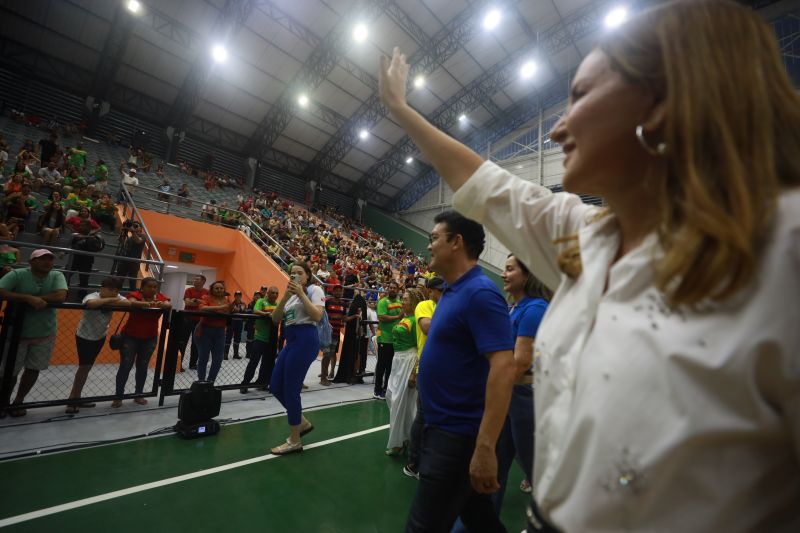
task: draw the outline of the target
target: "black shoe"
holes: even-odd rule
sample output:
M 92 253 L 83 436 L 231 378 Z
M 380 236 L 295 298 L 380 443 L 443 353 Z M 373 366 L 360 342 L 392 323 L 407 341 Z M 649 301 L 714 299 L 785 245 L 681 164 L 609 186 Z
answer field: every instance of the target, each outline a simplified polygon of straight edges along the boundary
M 195 365 L 190 365 L 189 368 L 191 370 L 196 370 L 197 368 L 197 366 Z
M 234 358 L 232 359 L 242 359 L 242 357 L 238 355 L 236 355 L 232 357 Z
M 223 360 L 229 360 L 229 358 L 226 354 L 226 356 L 224 356 Z
M 247 387 L 243 387 L 241 388 L 240 389 L 240 393 L 243 394 L 247 394 L 249 389 Z

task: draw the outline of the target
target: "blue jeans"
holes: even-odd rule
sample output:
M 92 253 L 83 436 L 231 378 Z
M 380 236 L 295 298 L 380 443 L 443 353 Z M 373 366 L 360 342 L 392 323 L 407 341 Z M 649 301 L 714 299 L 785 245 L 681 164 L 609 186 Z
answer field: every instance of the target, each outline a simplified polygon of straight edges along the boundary
M 199 381 L 209 381 L 214 382 L 221 367 L 224 353 L 225 343 L 225 327 L 210 327 L 203 324 L 195 328 L 193 335 L 193 343 L 196 343 L 198 347 L 198 359 L 197 370 Z M 211 357 L 211 366 L 206 377 L 209 353 Z
M 285 327 L 284 334 L 287 343 L 278 355 L 270 382 L 270 390 L 275 397 L 287 409 L 288 421 L 289 425 L 300 425 L 302 417 L 302 407 L 300 397 L 303 381 L 311 365 L 316 359 L 320 349 L 319 336 L 316 325 L 310 324 Z
M 157 337 L 154 337 L 142 339 L 123 335 L 120 351 L 120 363 L 116 377 L 116 394 L 117 398 L 122 398 L 127 380 L 131 370 L 135 364 L 136 369 L 135 374 L 135 394 L 142 394 L 148 371 L 148 365 L 157 341 Z
M 423 431 L 421 461 L 419 467 L 420 478 L 406 526 L 406 533 L 444 533 L 450 531 L 456 518 L 460 516 L 468 531 L 485 533 L 507 532 L 494 509 L 489 495 L 477 493 L 471 486 L 469 468 L 475 445 L 475 437 L 452 433 L 429 425 Z
M 515 457 L 520 464 L 527 480 L 531 481 L 534 449 L 534 415 L 533 390 L 532 385 L 514 385 L 507 418 L 496 446 L 496 451 L 498 466 L 498 481 L 501 488 L 490 496 L 495 510 L 499 517 L 510 471 Z M 454 526 L 450 533 L 462 533 L 468 531 L 459 519 Z

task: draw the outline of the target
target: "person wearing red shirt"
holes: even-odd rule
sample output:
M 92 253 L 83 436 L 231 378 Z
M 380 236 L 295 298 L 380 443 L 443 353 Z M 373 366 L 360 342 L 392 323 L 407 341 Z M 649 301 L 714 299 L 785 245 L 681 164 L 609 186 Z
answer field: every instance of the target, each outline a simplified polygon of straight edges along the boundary
M 198 360 L 197 371 L 199 381 L 209 381 L 214 382 L 222 364 L 225 346 L 225 334 L 227 318 L 223 316 L 203 316 L 194 331 L 193 336 L 193 342 L 198 348 Z M 209 294 L 203 298 L 200 304 L 200 310 L 217 313 L 230 313 L 231 303 L 226 294 L 224 281 L 216 281 L 209 287 Z M 206 377 L 209 354 L 211 358 L 211 366 Z
M 120 351 L 120 363 L 116 377 L 116 399 L 112 402 L 111 406 L 116 408 L 122 406 L 122 398 L 129 374 L 135 363 L 135 394 L 142 394 L 147 376 L 149 361 L 157 342 L 159 330 L 159 322 L 163 313 L 147 312 L 131 312 L 122 330 L 122 345 Z M 152 277 L 142 279 L 140 290 L 131 292 L 126 296 L 133 309 L 141 309 L 145 308 L 166 310 L 171 308 L 170 299 L 158 291 L 158 281 Z M 137 397 L 133 401 L 140 405 L 148 404 L 145 398 Z
M 334 377 L 334 373 L 337 360 L 337 356 L 340 340 L 340 333 L 343 326 L 343 321 L 346 309 L 345 303 L 342 299 L 343 289 L 342 285 L 337 283 L 333 284 L 331 291 L 333 297 L 326 300 L 325 307 L 332 330 L 331 345 L 323 349 L 323 358 L 321 364 L 320 384 L 324 386 L 329 386 Z
M 192 287 L 187 288 L 184 293 L 184 310 L 189 311 L 195 311 L 199 310 L 202 299 L 208 295 L 208 290 L 204 288 L 206 277 L 200 274 L 195 276 Z M 188 341 L 201 317 L 196 315 L 186 315 L 185 319 L 180 346 L 181 360 L 181 366 L 180 371 L 183 372 L 183 362 Z M 196 369 L 198 357 L 197 347 L 193 341 L 191 348 L 189 367 L 191 369 Z

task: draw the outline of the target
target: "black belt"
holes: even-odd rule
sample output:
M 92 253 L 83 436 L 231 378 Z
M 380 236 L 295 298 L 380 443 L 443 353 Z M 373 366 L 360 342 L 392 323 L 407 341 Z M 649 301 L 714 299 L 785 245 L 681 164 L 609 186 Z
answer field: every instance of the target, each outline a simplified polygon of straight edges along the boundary
M 534 500 L 532 500 L 526 510 L 527 521 L 528 521 L 527 533 L 560 533 L 559 530 L 547 522 L 542 516 L 537 504 Z

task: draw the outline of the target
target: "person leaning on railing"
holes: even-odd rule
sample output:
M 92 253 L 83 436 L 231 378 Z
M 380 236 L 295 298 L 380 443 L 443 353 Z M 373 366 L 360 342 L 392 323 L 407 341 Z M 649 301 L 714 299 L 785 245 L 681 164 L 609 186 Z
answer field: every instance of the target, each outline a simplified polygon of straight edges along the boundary
M 47 307 L 48 303 L 60 303 L 65 300 L 67 293 L 67 283 L 62 273 L 53 270 L 54 256 L 50 250 L 38 249 L 32 252 L 29 259 L 30 267 L 13 270 L 0 279 L 0 299 L 26 306 L 14 367 L 12 371 L 13 377 L 11 385 L 7 392 L 8 396 L 2 399 L 1 404 L 9 403 L 11 392 L 14 388 L 18 373 L 24 369 L 15 400 L 11 404 L 10 413 L 12 417 L 26 416 L 26 409 L 19 407 L 36 382 L 40 371 L 47 368 L 53 351 L 57 329 L 57 320 L 56 309 Z M 0 376 L 5 373 L 7 360 L 3 359 L 0 369 Z M 9 318 L 14 315 L 7 309 L 4 317 Z M 6 411 L 0 411 L 0 418 L 5 417 Z
M 104 278 L 99 291 L 86 295 L 82 301 L 86 308 L 78 325 L 75 336 L 79 365 L 75 375 L 69 399 L 79 399 L 91 369 L 106 340 L 109 326 L 115 308 L 131 307 L 130 301 L 118 293 L 122 287 L 122 280 L 115 278 Z M 96 406 L 90 401 L 71 405 L 66 408 L 66 414 L 77 414 L 80 408 L 91 408 Z
M 122 330 L 122 345 L 120 351 L 120 363 L 116 377 L 116 398 L 110 406 L 117 408 L 121 406 L 125 388 L 131 369 L 135 366 L 135 394 L 142 394 L 147 376 L 149 362 L 158 339 L 159 329 L 159 324 L 162 314 L 154 312 L 131 312 Z M 169 310 L 172 306 L 169 298 L 158 291 L 158 281 L 152 277 L 142 279 L 140 290 L 131 292 L 126 296 L 132 308 L 137 309 L 156 309 Z M 133 400 L 138 405 L 147 405 L 147 399 L 138 397 Z

